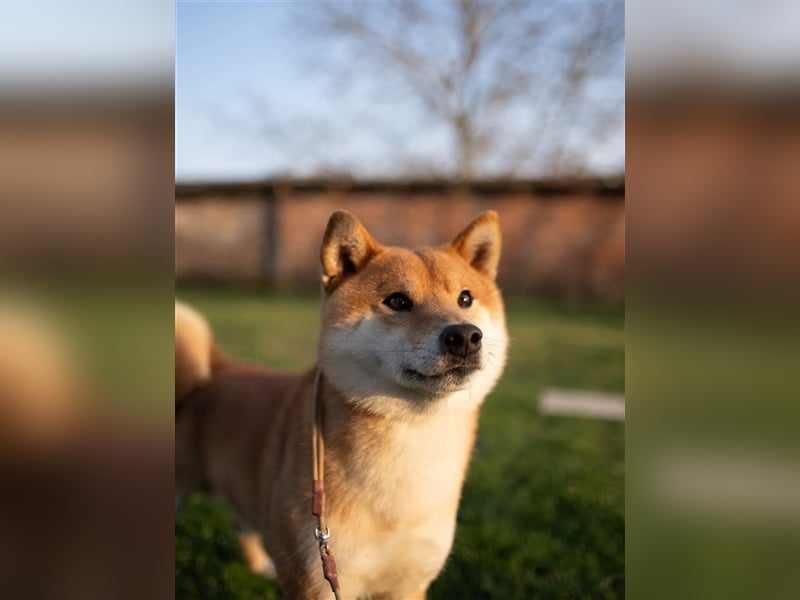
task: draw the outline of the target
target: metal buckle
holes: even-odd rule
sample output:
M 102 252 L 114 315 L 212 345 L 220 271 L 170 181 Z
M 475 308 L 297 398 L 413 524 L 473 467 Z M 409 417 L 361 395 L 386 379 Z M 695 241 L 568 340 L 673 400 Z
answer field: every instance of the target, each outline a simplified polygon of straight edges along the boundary
M 324 532 L 320 531 L 319 527 L 315 527 L 315 531 L 314 535 L 316 540 L 322 545 L 326 543 L 330 537 L 330 531 L 329 527 L 326 527 Z

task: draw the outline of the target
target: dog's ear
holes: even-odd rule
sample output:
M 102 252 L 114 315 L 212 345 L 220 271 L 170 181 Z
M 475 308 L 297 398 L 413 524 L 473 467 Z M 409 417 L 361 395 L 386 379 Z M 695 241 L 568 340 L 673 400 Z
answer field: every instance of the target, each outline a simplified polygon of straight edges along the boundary
M 492 279 L 496 277 L 501 247 L 501 235 L 498 214 L 493 211 L 487 211 L 476 218 L 455 238 L 451 245 L 474 269 Z
M 361 270 L 374 255 L 379 251 L 380 247 L 373 239 L 362 224 L 350 212 L 339 210 L 332 214 L 329 220 L 323 240 L 321 250 L 322 283 L 325 289 L 330 292 L 349 276 L 354 274 Z

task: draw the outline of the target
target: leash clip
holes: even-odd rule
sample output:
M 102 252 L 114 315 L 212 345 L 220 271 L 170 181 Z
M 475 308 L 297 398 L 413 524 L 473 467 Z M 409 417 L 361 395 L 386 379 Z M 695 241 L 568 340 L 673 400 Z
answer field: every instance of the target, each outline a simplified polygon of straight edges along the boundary
M 318 542 L 321 546 L 327 545 L 327 541 L 329 540 L 330 536 L 330 531 L 329 526 L 325 528 L 324 532 L 319 529 L 319 527 L 315 527 L 314 537 Z

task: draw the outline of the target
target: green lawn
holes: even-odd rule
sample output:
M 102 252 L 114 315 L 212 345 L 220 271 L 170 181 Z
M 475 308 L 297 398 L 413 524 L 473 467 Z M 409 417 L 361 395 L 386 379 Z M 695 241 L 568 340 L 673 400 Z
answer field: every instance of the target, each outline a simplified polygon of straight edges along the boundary
M 624 594 L 624 428 L 622 424 L 539 416 L 536 402 L 542 387 L 555 386 L 622 392 L 624 383 L 624 319 L 621 312 L 561 307 L 523 299 L 507 301 L 508 325 L 512 342 L 505 376 L 484 405 L 476 449 L 463 493 L 454 547 L 445 569 L 430 590 L 429 599 L 623 598 Z M 316 296 L 290 296 L 251 292 L 179 290 L 178 297 L 200 308 L 210 319 L 222 348 L 229 353 L 290 370 L 302 370 L 314 362 L 319 303 Z M 239 559 L 230 516 L 221 506 L 195 495 L 178 513 L 176 523 L 176 596 L 179 600 L 282 598 L 275 585 L 250 574 Z

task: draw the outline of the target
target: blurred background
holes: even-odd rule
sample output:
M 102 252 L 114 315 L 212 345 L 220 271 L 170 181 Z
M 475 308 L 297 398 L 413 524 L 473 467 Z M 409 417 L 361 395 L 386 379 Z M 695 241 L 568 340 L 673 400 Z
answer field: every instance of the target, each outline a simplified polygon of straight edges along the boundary
M 499 280 L 507 300 L 511 348 L 507 373 L 483 409 L 478 442 L 465 487 L 453 553 L 430 593 L 430 598 L 621 598 L 624 594 L 624 332 L 625 211 L 624 154 L 624 8 L 621 3 L 405 2 L 227 3 L 178 3 L 176 66 L 176 175 L 175 258 L 176 294 L 209 316 L 223 350 L 236 356 L 298 372 L 314 364 L 319 310 L 319 246 L 329 215 L 339 207 L 354 212 L 380 243 L 416 247 L 446 244 L 480 211 L 497 210 L 504 234 Z M 250 574 L 238 555 L 231 516 L 223 507 L 198 495 L 178 512 L 176 524 L 176 595 L 181 598 L 281 597 L 276 586 Z
M 177 282 L 260 283 L 282 288 L 316 290 L 318 245 L 329 213 L 338 206 L 350 208 L 392 244 L 429 245 L 442 243 L 480 210 L 495 208 L 504 218 L 505 246 L 500 280 L 506 291 L 622 306 L 624 284 L 624 96 L 623 7 L 618 3 L 537 4 L 521 3 L 336 2 L 303 4 L 178 4 L 176 84 L 176 274 Z
M 800 113 L 798 7 L 797 3 L 715 3 L 634 1 L 626 5 L 626 192 L 628 197 L 626 321 L 627 470 L 626 547 L 627 592 L 634 598 L 792 598 L 800 594 L 800 580 L 790 563 L 800 550 L 800 490 L 798 342 L 797 296 L 800 249 Z
M 178 181 L 262 178 L 266 176 L 437 177 L 443 178 L 534 177 L 586 174 L 619 176 L 623 167 L 623 5 L 603 1 L 592 6 L 510 2 L 314 2 L 296 8 L 289 3 L 237 6 L 226 3 L 178 3 L 176 82 L 176 171 Z
M 171 598 L 174 594 L 173 561 L 173 294 L 173 8 L 171 3 L 79 0 L 71 3 L 38 0 L 28 3 L 4 3 L 0 20 L 0 588 L 5 598 Z

